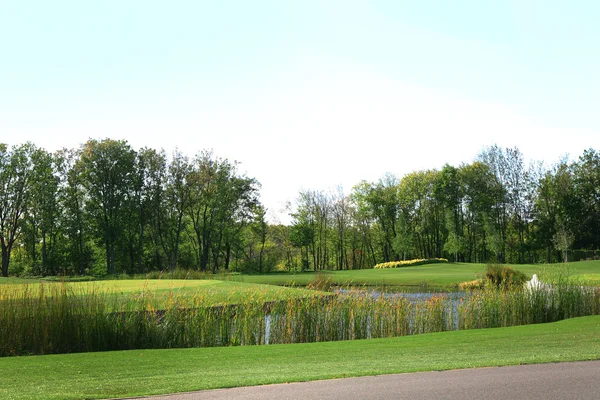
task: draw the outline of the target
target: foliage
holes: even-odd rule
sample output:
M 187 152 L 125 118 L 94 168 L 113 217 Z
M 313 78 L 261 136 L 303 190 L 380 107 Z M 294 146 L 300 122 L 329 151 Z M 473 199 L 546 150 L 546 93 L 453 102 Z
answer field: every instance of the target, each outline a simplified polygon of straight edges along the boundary
M 486 270 L 484 277 L 487 283 L 496 288 L 509 289 L 522 286 L 528 279 L 527 275 L 520 271 L 514 269 L 510 267 L 499 264 L 489 264 L 486 266 Z
M 361 181 L 347 193 L 340 187 L 330 191 L 302 189 L 296 202 L 286 207 L 292 218 L 291 226 L 273 222 L 259 199 L 260 182 L 239 172 L 239 164 L 205 151 L 189 156 L 176 149 L 170 156 L 163 151 L 146 148 L 134 149 L 125 140 L 91 139 L 79 147 L 50 153 L 30 143 L 14 146 L 0 144 L 0 241 L 3 275 L 38 276 L 140 274 L 178 269 L 212 272 L 233 270 L 242 272 L 356 270 L 398 260 L 445 258 L 458 262 L 525 264 L 576 260 L 596 257 L 600 244 L 600 200 L 597 189 L 600 181 L 600 156 L 595 149 L 588 149 L 576 160 L 562 159 L 550 166 L 532 162 L 528 166 L 518 148 L 486 147 L 472 163 L 411 172 L 401 178 L 389 173 L 374 182 Z
M 448 263 L 448 259 L 438 258 L 431 259 L 417 259 L 402 261 L 394 261 L 383 263 L 376 264 L 373 268 L 376 269 L 399 268 L 403 267 L 423 265 L 427 264 L 444 263 Z

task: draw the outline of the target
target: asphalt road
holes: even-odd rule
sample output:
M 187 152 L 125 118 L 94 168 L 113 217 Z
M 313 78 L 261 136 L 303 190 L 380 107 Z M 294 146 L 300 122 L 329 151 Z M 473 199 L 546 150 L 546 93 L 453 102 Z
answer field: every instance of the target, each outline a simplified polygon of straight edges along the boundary
M 557 400 L 570 399 L 600 399 L 600 361 L 578 362 L 483 368 L 434 372 L 428 372 L 328 380 L 204 391 L 164 396 L 147 397 L 153 400 L 216 400 L 303 399 L 341 400 L 364 399 L 408 399 L 412 400 L 447 399 L 475 400 L 488 399 L 529 399 Z

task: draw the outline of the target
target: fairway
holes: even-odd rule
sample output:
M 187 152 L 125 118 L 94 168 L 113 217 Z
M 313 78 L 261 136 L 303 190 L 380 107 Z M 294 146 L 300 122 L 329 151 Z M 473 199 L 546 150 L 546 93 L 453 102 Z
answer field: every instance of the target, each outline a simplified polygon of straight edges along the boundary
M 1 358 L 0 363 L 4 376 L 0 383 L 0 397 L 8 399 L 65 399 L 127 397 L 217 388 L 408 372 L 566 361 L 600 359 L 600 316 L 571 319 L 554 323 L 502 328 L 437 333 L 396 338 L 302 344 L 189 349 L 149 350 Z
M 399 268 L 329 271 L 318 272 L 338 285 L 399 286 L 418 289 L 452 289 L 462 282 L 473 280 L 483 276 L 486 264 L 458 263 L 442 263 Z M 534 273 L 538 274 L 566 271 L 572 276 L 583 278 L 596 282 L 600 281 L 600 261 L 582 261 L 566 264 L 537 264 L 511 265 L 512 268 L 519 270 L 531 277 Z M 241 275 L 238 279 L 246 282 L 283 285 L 306 285 L 315 279 L 317 274 L 313 272 L 305 272 L 303 273 L 277 273 L 258 275 Z

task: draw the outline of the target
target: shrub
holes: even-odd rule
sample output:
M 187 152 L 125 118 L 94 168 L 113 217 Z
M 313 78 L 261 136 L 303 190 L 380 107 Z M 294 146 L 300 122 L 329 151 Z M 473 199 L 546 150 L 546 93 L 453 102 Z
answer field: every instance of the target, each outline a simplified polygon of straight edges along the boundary
M 497 264 L 488 264 L 486 269 L 485 278 L 486 282 L 492 286 L 497 288 L 508 289 L 515 287 L 522 286 L 529 278 L 523 273 L 508 266 Z
M 448 263 L 448 260 L 443 258 L 433 258 L 431 259 L 417 259 L 401 261 L 395 261 L 376 264 L 373 268 L 375 269 L 398 268 L 402 267 L 422 265 L 426 264 L 439 263 Z

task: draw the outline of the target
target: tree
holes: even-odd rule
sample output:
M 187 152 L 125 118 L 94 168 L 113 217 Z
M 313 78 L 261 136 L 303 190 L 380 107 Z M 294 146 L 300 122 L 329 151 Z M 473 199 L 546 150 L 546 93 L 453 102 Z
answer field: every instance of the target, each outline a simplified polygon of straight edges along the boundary
M 154 232 L 166 257 L 169 270 L 177 268 L 179 261 L 179 253 L 182 233 L 185 229 L 186 223 L 184 217 L 190 200 L 191 186 L 189 179 L 192 168 L 188 157 L 183 155 L 179 150 L 175 150 L 167 168 L 164 157 L 155 169 L 157 176 L 153 196 L 154 206 L 158 211 L 154 216 Z
M 252 231 L 255 236 L 259 238 L 260 247 L 259 254 L 259 272 L 262 273 L 263 271 L 263 261 L 265 246 L 267 240 L 268 230 L 268 225 L 265 217 L 266 213 L 266 209 L 262 206 L 256 206 L 254 223 L 252 225 Z
M 550 263 L 554 260 L 553 253 L 553 249 L 555 249 L 555 237 L 559 226 L 568 230 L 567 221 L 574 221 L 577 217 L 575 210 L 581 207 L 575 203 L 572 168 L 569 165 L 567 159 L 562 159 L 548 170 L 542 171 L 537 183 L 537 196 L 534 211 L 535 220 L 538 227 L 536 234 L 536 240 L 541 248 L 546 248 L 546 262 Z
M 333 218 L 335 225 L 336 234 L 335 237 L 336 243 L 335 247 L 337 268 L 341 270 L 345 268 L 348 269 L 349 265 L 347 250 L 347 236 L 350 225 L 351 208 L 349 199 L 344 193 L 343 188 L 339 186 L 332 199 L 333 204 L 332 205 Z
M 553 242 L 556 249 L 564 254 L 564 258 L 563 259 L 565 263 L 568 262 L 568 251 L 574 241 L 574 237 L 570 230 L 567 227 L 565 222 L 562 218 L 558 218 L 556 222 L 556 232 L 553 237 Z
M 86 191 L 88 200 L 86 204 L 87 210 L 105 248 L 107 273 L 112 274 L 116 272 L 116 261 L 117 257 L 116 248 L 124 228 L 124 222 L 127 218 L 126 207 L 127 202 L 131 195 L 135 157 L 135 153 L 125 141 L 118 141 L 106 139 L 101 141 L 90 140 L 84 144 L 81 150 L 79 162 L 83 177 L 82 181 Z
M 489 240 L 494 237 L 489 235 L 490 231 L 489 225 L 492 225 L 494 200 L 497 195 L 495 191 L 497 187 L 495 184 L 495 178 L 488 165 L 482 162 L 476 161 L 473 163 L 460 166 L 460 178 L 463 195 L 463 211 L 465 228 L 466 242 L 464 251 L 469 262 L 479 262 L 488 260 Z
M 388 173 L 375 184 L 369 184 L 363 187 L 364 190 L 356 193 L 361 198 L 359 199 L 367 208 L 369 213 L 379 226 L 380 230 L 380 246 L 384 261 L 398 260 L 398 256 L 394 250 L 393 245 L 396 235 L 396 223 L 398 208 L 397 188 L 398 184 L 398 180 L 396 176 Z
M 578 227 L 576 245 L 580 248 L 600 248 L 600 153 L 592 149 L 588 149 L 580 156 L 578 161 L 574 166 L 573 176 L 574 194 L 576 198 L 577 206 L 574 210 Z
M 59 223 L 62 227 L 62 233 L 64 237 L 64 252 L 63 258 L 70 265 L 69 272 L 84 275 L 87 269 L 91 268 L 92 256 L 92 250 L 89 243 L 92 233 L 89 228 L 89 218 L 85 211 L 87 199 L 83 182 L 82 164 L 79 162 L 80 150 L 61 149 L 57 154 L 57 172 L 60 179 L 58 197 L 58 204 L 62 210 Z
M 374 226 L 375 222 L 372 210 L 367 199 L 372 185 L 366 181 L 363 181 L 354 186 L 350 195 L 350 201 L 353 207 L 353 222 L 355 234 L 352 236 L 353 260 L 352 264 L 354 268 L 361 268 L 372 267 L 378 263 L 378 256 L 374 247 L 374 241 L 375 231 Z
M 129 257 L 129 263 L 132 268 L 137 264 L 137 271 L 141 273 L 145 271 L 144 259 L 145 251 L 145 245 L 152 242 L 148 234 L 152 223 L 156 221 L 158 215 L 162 210 L 160 206 L 161 187 L 165 171 L 165 157 L 164 152 L 158 152 L 154 149 L 142 148 L 135 155 L 135 159 L 131 175 L 131 190 L 126 200 L 125 206 L 127 210 L 123 224 L 127 231 L 126 235 L 128 243 Z M 156 238 L 154 236 L 155 243 L 158 244 Z
M 42 149 L 35 149 L 31 155 L 31 161 L 33 165 L 32 176 L 30 188 L 30 201 L 24 216 L 24 226 L 26 247 L 29 251 L 31 261 L 34 273 L 44 275 L 56 275 L 57 271 L 55 248 L 60 229 L 59 218 L 60 220 L 59 189 L 60 179 L 57 173 L 57 163 L 62 162 L 59 154 L 55 159 L 53 155 Z M 38 263 L 38 246 L 41 257 L 41 263 Z
M 258 202 L 257 195 L 259 184 L 255 179 L 237 175 L 236 166 L 227 160 L 214 157 L 211 152 L 202 152 L 196 156 L 191 172 L 188 176 L 190 188 L 190 197 L 187 209 L 187 214 L 191 220 L 198 252 L 201 270 L 207 270 L 212 259 L 212 269 L 215 273 L 218 267 L 222 248 L 227 246 L 239 233 L 242 226 L 246 224 L 251 216 L 251 211 Z M 226 264 L 228 259 L 226 253 Z
M 33 173 L 32 155 L 36 149 L 30 142 L 10 149 L 4 144 L 0 144 L 0 242 L 2 254 L 2 263 L 1 268 L 2 276 L 7 277 L 12 249 L 21 232 L 23 225 L 23 217 L 29 205 L 31 193 L 31 180 Z
M 458 261 L 458 255 L 463 252 L 463 214 L 462 201 L 463 195 L 459 177 L 459 170 L 452 166 L 446 164 L 440 172 L 436 181 L 434 191 L 434 196 L 441 202 L 445 212 L 445 226 L 447 234 L 443 249 L 447 252 L 454 255 L 456 261 Z

